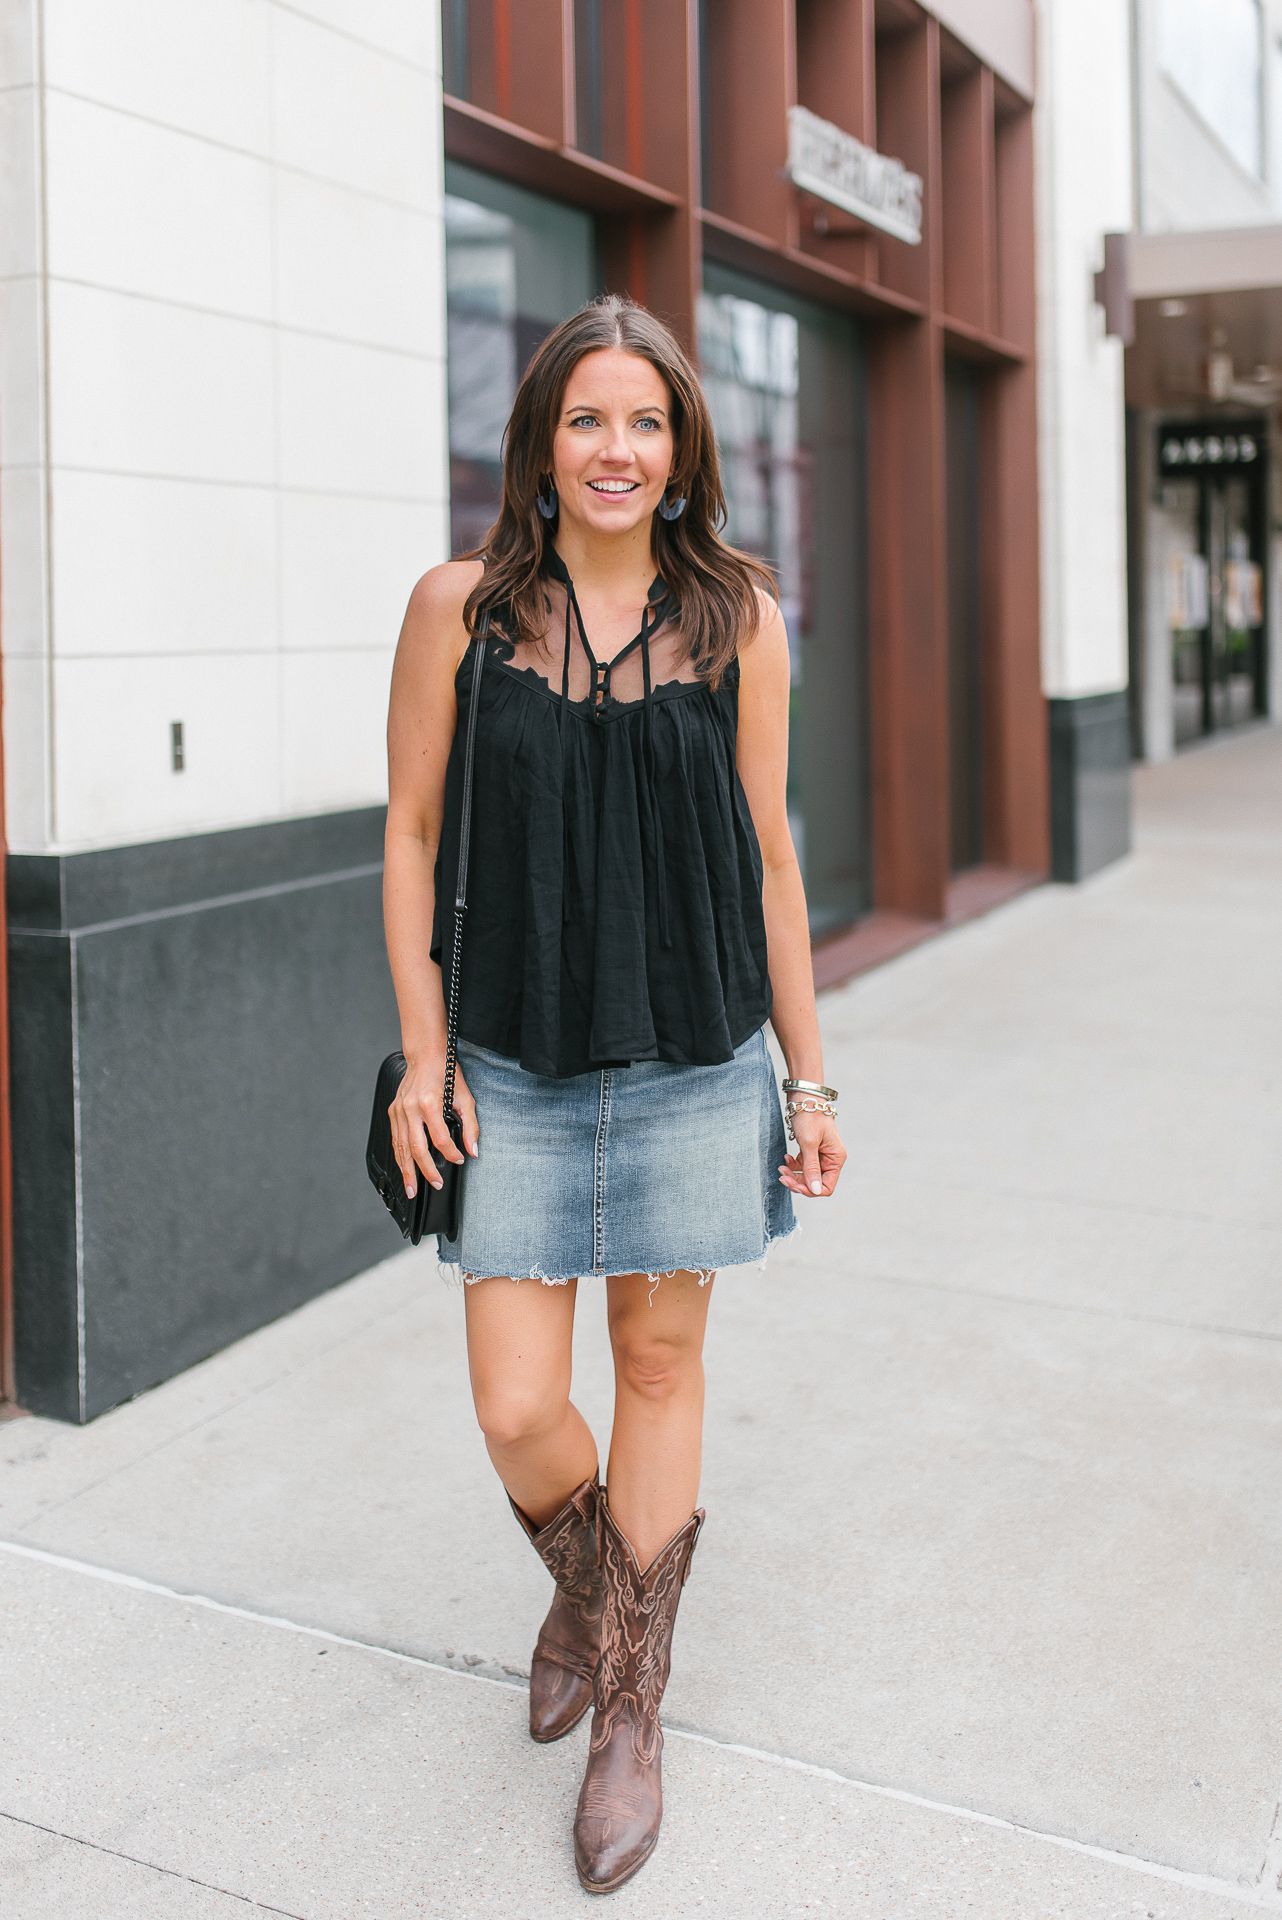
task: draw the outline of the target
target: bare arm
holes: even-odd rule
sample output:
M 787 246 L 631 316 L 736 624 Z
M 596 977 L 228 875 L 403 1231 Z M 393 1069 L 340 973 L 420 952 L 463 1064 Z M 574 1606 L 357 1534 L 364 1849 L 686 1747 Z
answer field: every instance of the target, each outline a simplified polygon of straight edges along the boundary
M 389 800 L 386 830 L 383 895 L 386 942 L 399 1012 L 407 1071 L 390 1112 L 395 1152 L 409 1196 L 416 1190 L 416 1165 L 433 1185 L 441 1184 L 426 1144 L 428 1137 L 449 1160 L 462 1161 L 443 1122 L 442 1101 L 446 1046 L 446 1018 L 440 968 L 430 957 L 435 861 L 442 827 L 446 767 L 457 720 L 454 678 L 468 643 L 461 608 L 479 573 L 479 563 L 449 563 L 431 570 L 415 587 L 403 623 L 392 676 L 388 726 Z M 454 1095 L 469 1153 L 476 1153 L 477 1123 L 471 1095 L 459 1074 Z
M 741 650 L 737 765 L 757 834 L 763 861 L 763 903 L 773 1001 L 772 1022 L 791 1076 L 823 1084 L 823 1063 L 815 1001 L 808 921 L 804 889 L 787 819 L 786 792 L 790 674 L 788 644 L 782 615 L 772 601 L 763 601 L 763 623 L 756 637 Z M 789 1159 L 781 1177 L 798 1194 L 827 1195 L 834 1191 L 846 1154 L 832 1117 L 806 1112 L 794 1117 L 799 1153 Z

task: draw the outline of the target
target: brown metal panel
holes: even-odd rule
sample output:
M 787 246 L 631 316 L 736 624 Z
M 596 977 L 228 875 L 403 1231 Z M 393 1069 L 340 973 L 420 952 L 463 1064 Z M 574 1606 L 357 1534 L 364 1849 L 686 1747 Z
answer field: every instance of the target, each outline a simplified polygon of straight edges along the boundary
M 634 60 L 639 65 L 639 80 L 644 107 L 640 124 L 643 145 L 640 170 L 645 178 L 678 194 L 681 199 L 697 207 L 699 200 L 698 0 L 636 0 L 637 33 Z
M 561 142 L 569 148 L 577 144 L 577 110 L 575 92 L 575 0 L 561 0 L 561 85 L 562 115 Z
M 979 68 L 944 85 L 941 91 L 941 148 L 943 303 L 948 314 L 991 333 L 996 327 L 996 193 L 992 77 L 989 69 Z
M 777 245 L 796 246 L 799 232 L 795 193 L 784 176 L 787 157 L 787 109 L 796 102 L 795 35 L 792 0 L 705 0 L 705 36 L 708 84 L 710 181 L 705 183 L 706 204 L 733 221 L 767 235 Z
M 500 114 L 559 144 L 565 138 L 565 69 L 562 0 L 493 0 L 495 19 L 495 42 L 501 53 L 506 42 L 508 65 L 504 106 L 504 67 L 499 63 L 496 91 L 496 109 Z M 499 37 L 500 20 L 505 14 L 504 38 Z
M 639 211 L 643 213 L 662 213 L 679 204 L 678 196 L 650 183 L 634 179 L 612 167 L 472 105 L 446 95 L 444 103 L 444 147 L 446 155 L 574 205 L 601 212 Z
M 882 327 L 872 336 L 869 373 L 870 659 L 874 888 L 877 907 L 938 919 L 944 917 L 949 870 L 947 617 L 945 555 L 943 335 L 934 321 L 922 320 Z
M 800 104 L 869 145 L 876 145 L 874 47 L 875 10 L 872 0 L 796 0 L 797 97 Z
M 799 250 L 776 245 L 764 236 L 704 209 L 700 216 L 704 230 L 704 250 L 708 257 L 766 278 L 822 302 L 878 318 L 920 317 L 925 311 L 923 305 L 872 281 L 863 280 L 828 262 L 811 249 Z
M 996 328 L 1003 338 L 1031 353 L 1035 347 L 1036 317 L 1034 262 L 1034 190 L 1033 123 L 1031 111 L 1002 112 L 999 104 L 995 129 L 995 182 L 997 305 Z
M 692 354 L 695 349 L 695 319 L 702 260 L 700 225 L 694 211 L 699 173 L 699 103 L 696 87 L 698 39 L 697 0 L 654 0 L 646 11 L 638 7 L 627 70 L 645 109 L 637 118 L 646 142 L 643 158 L 654 174 L 662 173 L 667 189 L 680 191 L 681 201 L 670 213 L 603 222 L 602 257 L 607 289 L 624 291 L 665 319 Z
M 997 298 L 1000 330 L 1028 354 L 1024 364 L 992 376 L 984 405 L 985 465 L 991 477 L 985 500 L 984 545 L 986 657 L 986 829 L 991 858 L 1035 873 L 1049 870 L 1049 797 L 1046 713 L 1040 671 L 1036 385 L 1033 352 L 1035 332 L 1034 213 L 1032 114 L 1025 109 L 999 115 L 996 126 Z
M 939 117 L 939 29 L 934 19 L 923 19 L 920 25 L 892 35 L 879 34 L 876 43 L 876 96 L 879 151 L 897 159 L 922 178 L 922 239 L 917 247 L 885 240 L 880 247 L 881 277 L 888 286 L 934 308 L 940 306 L 942 295 L 942 238 Z
M 799 104 L 871 146 L 876 146 L 875 39 L 875 0 L 796 0 L 797 86 Z M 875 234 L 841 212 L 807 196 L 801 196 L 799 213 L 800 246 L 859 278 L 875 280 L 878 274 L 878 243 Z

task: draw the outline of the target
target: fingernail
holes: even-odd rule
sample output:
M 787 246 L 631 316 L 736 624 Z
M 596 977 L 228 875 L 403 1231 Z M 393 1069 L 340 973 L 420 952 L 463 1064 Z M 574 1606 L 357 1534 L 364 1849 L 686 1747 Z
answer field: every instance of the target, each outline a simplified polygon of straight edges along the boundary
M 821 1195 L 823 1190 L 821 1181 L 815 1180 L 810 1183 L 810 1190 L 813 1195 Z
M 408 1183 L 405 1190 L 407 1197 L 411 1199 L 415 1196 L 415 1187 L 413 1183 Z

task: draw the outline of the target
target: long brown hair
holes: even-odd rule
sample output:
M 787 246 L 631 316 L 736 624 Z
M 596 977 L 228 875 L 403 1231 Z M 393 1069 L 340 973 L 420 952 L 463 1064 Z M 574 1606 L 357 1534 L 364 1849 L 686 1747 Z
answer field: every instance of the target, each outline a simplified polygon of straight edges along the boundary
M 684 513 L 675 522 L 652 516 L 651 547 L 656 569 L 679 604 L 683 639 L 701 676 L 716 686 L 742 640 L 752 636 L 760 624 L 759 588 L 778 596 L 767 565 L 725 544 L 718 535 L 727 513 L 711 417 L 696 372 L 671 331 L 646 309 L 621 296 L 609 294 L 561 322 L 540 345 L 518 388 L 505 436 L 502 510 L 482 546 L 466 557 L 485 559 L 485 572 L 465 603 L 464 620 L 469 632 L 487 604 L 513 625 L 512 639 L 540 640 L 545 622 L 544 556 L 554 530 L 535 505 L 543 477 L 551 473 L 553 441 L 569 377 L 585 354 L 617 347 L 648 361 L 665 381 L 671 398 L 675 467 L 670 491 L 687 499 Z

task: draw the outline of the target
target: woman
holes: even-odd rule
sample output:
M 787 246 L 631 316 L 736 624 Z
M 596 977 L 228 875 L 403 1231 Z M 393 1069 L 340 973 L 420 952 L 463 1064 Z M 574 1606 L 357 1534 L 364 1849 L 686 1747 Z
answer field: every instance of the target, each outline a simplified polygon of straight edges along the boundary
M 719 542 L 724 505 L 711 422 L 696 375 L 670 332 L 644 310 L 613 296 L 564 321 L 541 346 L 518 390 L 506 439 L 503 508 L 481 555 L 433 568 L 414 589 L 400 639 L 391 692 L 384 917 L 408 1068 L 390 1113 L 397 1160 L 410 1195 L 419 1177 L 441 1184 L 428 1145 L 462 1164 L 442 1116 L 447 1024 L 441 983 L 453 936 L 437 903 L 456 886 L 462 783 L 461 711 L 481 670 L 455 1100 L 468 1159 L 461 1239 L 439 1251 L 464 1277 L 471 1388 L 488 1451 L 520 1523 L 557 1583 L 531 1662 L 530 1731 L 537 1742 L 560 1738 L 596 1705 L 575 1827 L 576 1864 L 585 1889 L 607 1893 L 631 1878 L 655 1847 L 661 1818 L 659 1705 L 668 1675 L 673 1621 L 699 1529 L 704 1330 L 715 1269 L 756 1259 L 793 1226 L 791 1195 L 830 1196 L 845 1158 L 822 1068 L 803 887 L 788 828 L 785 794 L 790 673 L 787 637 L 766 569 Z M 606 1496 L 591 1432 L 569 1398 L 577 1280 L 604 1275 L 617 1387 Z M 762 1028 L 769 1017 L 787 1061 L 791 1157 Z M 488 618 L 483 660 L 469 641 Z

